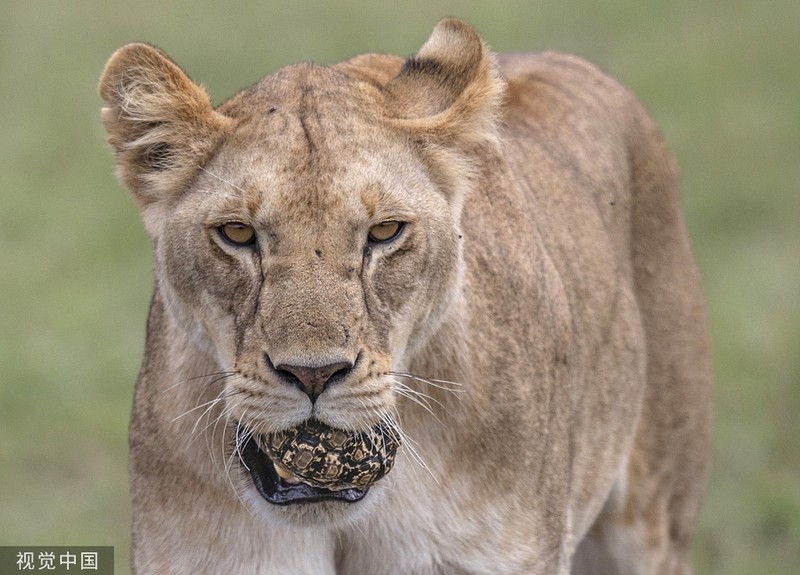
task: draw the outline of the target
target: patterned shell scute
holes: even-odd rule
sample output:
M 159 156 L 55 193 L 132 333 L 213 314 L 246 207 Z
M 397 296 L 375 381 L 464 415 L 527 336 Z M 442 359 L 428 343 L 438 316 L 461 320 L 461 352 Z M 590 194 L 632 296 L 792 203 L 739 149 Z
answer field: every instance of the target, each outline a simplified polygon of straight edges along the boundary
M 315 487 L 336 490 L 368 487 L 386 475 L 392 468 L 400 441 L 397 431 L 388 426 L 380 425 L 366 432 L 355 432 L 332 428 L 316 420 L 308 420 L 299 426 L 268 436 L 265 447 L 268 454 L 275 462 L 304 482 Z

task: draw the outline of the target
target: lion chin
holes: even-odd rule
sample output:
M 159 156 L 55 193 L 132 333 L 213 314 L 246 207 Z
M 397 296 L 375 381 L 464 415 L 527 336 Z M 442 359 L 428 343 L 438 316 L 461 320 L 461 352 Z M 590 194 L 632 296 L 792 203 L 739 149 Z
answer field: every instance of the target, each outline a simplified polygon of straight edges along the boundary
M 585 573 L 687 574 L 707 467 L 711 404 L 709 350 L 702 293 L 681 215 L 675 165 L 652 119 L 629 91 L 590 63 L 563 54 L 492 54 L 473 28 L 456 19 L 441 20 L 414 57 L 365 54 L 332 66 L 301 64 L 280 69 L 214 107 L 205 91 L 160 49 L 146 44 L 127 44 L 112 55 L 100 80 L 102 115 L 122 183 L 135 199 L 153 246 L 156 278 L 130 428 L 130 474 L 133 505 L 133 568 L 136 573 L 281 573 L 325 575 Z

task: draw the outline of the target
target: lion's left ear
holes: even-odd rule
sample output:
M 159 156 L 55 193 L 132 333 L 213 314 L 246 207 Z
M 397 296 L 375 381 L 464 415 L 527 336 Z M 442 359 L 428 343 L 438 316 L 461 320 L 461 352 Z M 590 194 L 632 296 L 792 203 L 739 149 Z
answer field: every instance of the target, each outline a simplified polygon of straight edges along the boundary
M 429 38 L 417 53 L 406 61 L 400 72 L 385 88 L 387 105 L 392 125 L 412 134 L 415 139 L 428 141 L 450 147 L 464 148 L 492 142 L 496 135 L 496 120 L 504 93 L 505 83 L 498 73 L 494 59 L 477 33 L 468 24 L 456 19 L 444 19 L 437 24 Z

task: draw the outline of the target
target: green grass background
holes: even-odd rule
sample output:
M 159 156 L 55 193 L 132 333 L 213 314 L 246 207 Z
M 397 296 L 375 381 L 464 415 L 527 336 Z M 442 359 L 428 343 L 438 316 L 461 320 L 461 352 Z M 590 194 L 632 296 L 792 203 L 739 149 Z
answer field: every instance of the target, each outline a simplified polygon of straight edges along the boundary
M 309 60 L 328 64 L 367 50 L 410 55 L 421 45 L 440 16 L 456 15 L 471 21 L 495 50 L 562 49 L 590 57 L 635 89 L 660 123 L 681 165 L 687 221 L 708 296 L 715 345 L 716 409 L 712 474 L 696 547 L 696 571 L 701 574 L 795 574 L 800 572 L 800 76 L 800 3 L 796 0 L 711 0 L 572 2 L 562 0 L 493 2 L 428 0 L 386 2 L 297 0 L 246 2 L 145 0 L 140 2 L 2 0 L 0 14 L 0 545 L 115 545 L 118 573 L 128 573 L 130 509 L 127 488 L 127 422 L 142 345 L 152 274 L 149 247 L 134 206 L 113 178 L 112 158 L 100 122 L 96 82 L 107 56 L 125 42 L 143 40 L 162 46 L 218 101 L 282 65 Z

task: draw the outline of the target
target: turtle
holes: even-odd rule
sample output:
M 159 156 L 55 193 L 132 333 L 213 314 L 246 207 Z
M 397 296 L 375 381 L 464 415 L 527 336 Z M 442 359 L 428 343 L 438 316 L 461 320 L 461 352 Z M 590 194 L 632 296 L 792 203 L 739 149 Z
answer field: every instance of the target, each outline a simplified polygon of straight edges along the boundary
M 264 443 L 261 447 L 273 461 L 280 476 L 300 481 L 312 486 L 336 491 L 351 488 L 366 488 L 382 478 L 392 469 L 400 442 L 400 436 L 394 426 L 381 424 L 367 431 L 349 431 L 331 427 L 316 419 L 309 419 L 294 427 L 264 437 Z

